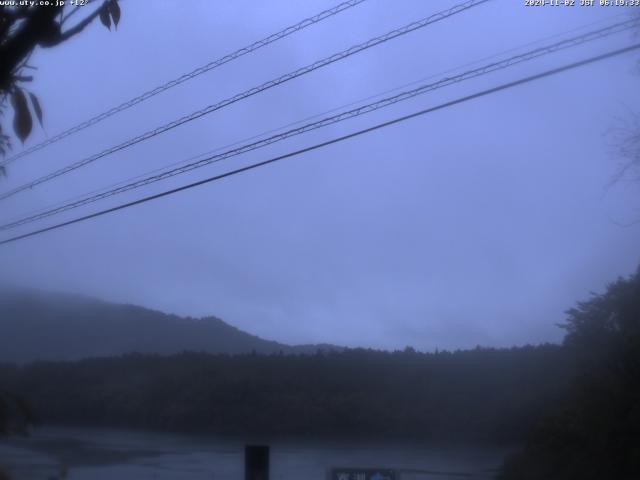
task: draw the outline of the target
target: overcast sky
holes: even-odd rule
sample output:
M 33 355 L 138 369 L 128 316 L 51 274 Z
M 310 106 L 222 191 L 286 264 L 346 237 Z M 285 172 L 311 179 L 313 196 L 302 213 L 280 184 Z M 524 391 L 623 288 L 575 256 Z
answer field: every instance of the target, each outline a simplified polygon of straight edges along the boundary
M 640 187 L 626 182 L 607 188 L 620 163 L 607 132 L 639 110 L 637 54 L 630 54 L 463 104 L 273 165 L 71 227 L 0 247 L 0 274 L 5 282 L 86 294 L 111 301 L 132 303 L 183 315 L 214 315 L 251 333 L 289 343 L 328 342 L 356 346 L 423 349 L 510 345 L 560 340 L 563 311 L 620 275 L 629 275 L 640 262 L 640 225 L 625 228 L 618 225 L 640 219 Z M 612 16 L 629 13 L 627 9 L 598 7 L 525 7 L 522 0 L 496 0 L 279 86 L 2 202 L 0 219 L 4 221 L 113 183 L 397 87 L 456 68 L 553 35 L 549 42 L 607 24 Z M 182 1 L 122 1 L 122 20 L 117 32 L 110 32 L 97 23 L 61 47 L 36 52 L 30 63 L 38 67 L 31 89 L 41 98 L 46 125 L 27 140 L 27 147 L 151 88 L 337 3 L 333 0 L 216 2 L 203 0 Z M 0 189 L 8 189 L 325 56 L 455 4 L 457 0 L 368 0 L 363 4 L 187 83 L 11 165 Z M 634 37 L 626 33 L 431 93 L 389 109 L 309 134 L 18 230 L 24 232 L 273 156 L 539 71 L 632 43 Z M 594 22 L 602 22 L 572 33 L 564 33 Z

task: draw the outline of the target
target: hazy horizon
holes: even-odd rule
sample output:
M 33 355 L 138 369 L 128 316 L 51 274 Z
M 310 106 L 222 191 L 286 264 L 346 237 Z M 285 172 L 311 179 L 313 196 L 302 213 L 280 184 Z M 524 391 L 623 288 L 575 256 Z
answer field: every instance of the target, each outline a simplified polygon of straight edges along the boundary
M 458 106 L 278 164 L 0 248 L 0 281 L 48 290 L 55 289 L 186 316 L 216 316 L 244 331 L 287 344 L 327 343 L 389 349 L 413 348 L 425 350 L 518 345 L 560 341 L 565 311 L 620 276 L 630 275 L 640 263 L 640 225 L 620 227 L 639 218 L 638 184 L 622 182 L 609 186 L 621 163 L 609 133 L 639 109 L 637 54 L 625 55 Z M 628 9 L 584 8 L 524 8 L 520 2 L 495 1 L 369 50 L 241 102 L 4 201 L 0 220 L 6 221 L 66 199 L 399 86 L 445 72 L 519 46 L 518 52 L 598 27 L 628 15 Z M 36 128 L 25 148 L 155 86 L 333 5 L 331 0 L 244 2 L 160 2 L 151 10 L 141 3 L 126 2 L 118 30 L 110 32 L 96 21 L 83 34 L 54 49 L 37 49 L 30 62 L 39 67 L 29 88 L 39 96 L 45 113 L 44 129 Z M 207 105 L 458 2 L 449 0 L 394 2 L 373 0 L 206 74 L 10 165 L 0 191 L 9 189 Z M 440 90 L 359 119 L 342 123 L 45 221 L 40 226 L 177 186 L 250 162 L 257 161 L 550 68 L 630 44 L 633 36 L 627 32 Z
M 47 290 L 21 285 L 0 284 L 0 294 L 7 292 L 36 294 L 45 296 L 50 295 L 85 300 L 91 302 L 105 303 L 114 306 L 137 307 L 167 315 L 174 315 L 185 321 L 197 321 L 211 319 L 217 319 L 235 328 L 239 328 L 242 332 L 252 335 L 258 335 L 250 330 L 241 329 L 232 322 L 213 313 L 198 316 L 186 315 L 156 308 L 152 306 L 128 302 L 112 301 L 89 294 L 83 294 L 71 291 L 59 290 L 52 288 Z M 451 348 L 440 347 L 436 346 L 432 349 L 422 349 L 408 342 L 406 345 L 388 348 L 364 344 L 354 344 L 350 345 L 324 342 L 291 343 L 283 342 L 278 339 L 267 336 L 259 335 L 262 340 L 273 341 L 292 346 L 321 345 L 329 345 L 342 348 L 360 348 L 384 351 L 399 351 L 409 347 L 419 352 L 427 353 L 473 349 L 477 347 L 488 348 L 500 348 L 521 347 L 546 344 L 560 344 L 561 338 L 555 341 L 529 342 L 500 346 L 479 344 L 466 346 L 462 348 L 455 347 Z

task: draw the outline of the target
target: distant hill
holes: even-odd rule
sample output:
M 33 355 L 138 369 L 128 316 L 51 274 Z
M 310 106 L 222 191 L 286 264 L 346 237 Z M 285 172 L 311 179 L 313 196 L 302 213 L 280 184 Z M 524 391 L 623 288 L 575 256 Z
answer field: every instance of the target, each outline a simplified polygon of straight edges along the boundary
M 252 352 L 261 353 L 311 353 L 321 349 L 339 349 L 329 345 L 313 345 L 291 346 L 263 339 L 240 330 L 215 317 L 198 319 L 181 317 L 132 305 L 110 303 L 82 296 L 26 290 L 6 289 L 0 292 L 0 362 L 15 362 L 22 363 L 37 360 L 73 360 L 90 357 L 102 357 L 134 352 L 145 353 L 170 354 L 188 351 L 235 354 Z

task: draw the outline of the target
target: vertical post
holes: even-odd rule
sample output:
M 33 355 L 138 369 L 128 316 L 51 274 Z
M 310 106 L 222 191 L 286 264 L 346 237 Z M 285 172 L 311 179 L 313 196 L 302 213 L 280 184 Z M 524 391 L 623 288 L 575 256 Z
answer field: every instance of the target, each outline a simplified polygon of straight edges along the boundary
M 269 480 L 269 446 L 257 445 L 247 445 L 245 448 L 245 480 Z

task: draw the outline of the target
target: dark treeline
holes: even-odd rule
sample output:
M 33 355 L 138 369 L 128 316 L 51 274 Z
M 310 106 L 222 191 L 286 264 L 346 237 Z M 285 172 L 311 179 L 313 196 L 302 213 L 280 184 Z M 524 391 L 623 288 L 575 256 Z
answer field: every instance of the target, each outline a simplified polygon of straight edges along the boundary
M 308 355 L 219 355 L 189 353 L 167 356 L 133 354 L 71 362 L 53 362 L 0 366 L 0 384 L 30 400 L 41 421 L 69 424 L 201 432 L 229 435 L 312 436 L 421 439 L 427 441 L 511 441 L 521 438 L 535 422 L 539 413 L 546 410 L 562 396 L 571 374 L 571 363 L 560 346 L 545 345 L 506 349 L 484 349 L 424 354 L 408 349 L 401 352 L 383 352 L 359 349 Z
M 507 460 L 501 475 L 504 480 L 628 480 L 640 478 L 640 268 L 633 276 L 613 282 L 603 294 L 593 296 L 567 312 L 564 344 L 501 349 L 483 348 L 457 352 L 419 353 L 409 349 L 399 352 L 384 352 L 360 349 L 319 352 L 314 355 L 185 353 L 168 356 L 137 354 L 63 362 L 41 362 L 24 365 L 0 364 L 0 384 L 16 399 L 28 399 L 43 422 L 197 432 L 239 436 L 346 437 L 373 439 L 408 439 L 429 441 L 502 442 L 522 441 L 525 447 Z
M 507 480 L 636 480 L 640 478 L 640 268 L 635 275 L 612 283 L 604 294 L 593 296 L 590 300 L 582 302 L 568 312 L 564 348 L 577 368 L 566 396 L 552 407 L 530 431 L 525 448 L 507 461 L 503 478 Z

